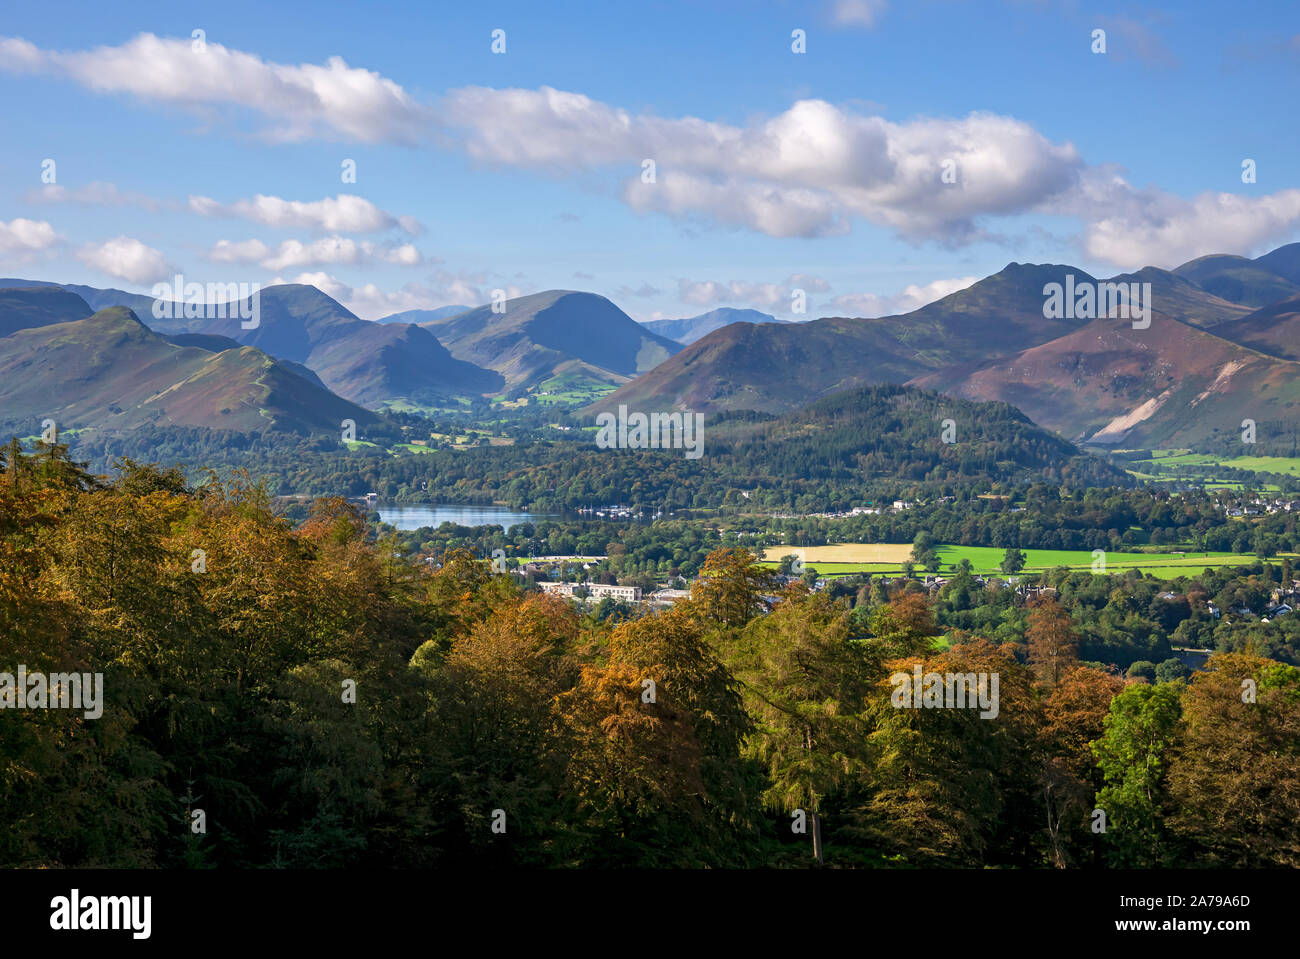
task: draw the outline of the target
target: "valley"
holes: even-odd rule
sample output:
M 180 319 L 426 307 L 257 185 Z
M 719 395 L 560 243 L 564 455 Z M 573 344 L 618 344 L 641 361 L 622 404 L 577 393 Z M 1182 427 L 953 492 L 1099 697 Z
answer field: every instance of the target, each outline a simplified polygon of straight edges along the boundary
M 816 1 L 800 3 L 258 5 L 244 0 L 194 8 L 61 1 L 7 5 L 0 39 L 0 827 L 0 889 L 12 943 L 73 931 L 91 945 L 154 939 L 161 948 L 375 949 L 376 931 L 423 934 L 440 908 L 479 945 L 581 912 L 582 939 L 660 948 L 663 889 L 701 881 L 711 929 L 778 924 L 807 941 L 836 920 L 873 910 L 867 952 L 927 949 L 921 937 L 1042 950 L 1063 935 L 1098 953 L 1136 932 L 1211 933 L 1221 951 L 1250 951 L 1288 920 L 1286 878 L 1300 876 L 1300 127 L 1293 123 L 1300 30 L 1292 4 Z M 752 881 L 793 909 L 720 918 L 714 889 Z M 937 903 L 957 907 L 965 925 L 928 921 Z M 974 916 L 1004 920 L 981 938 Z

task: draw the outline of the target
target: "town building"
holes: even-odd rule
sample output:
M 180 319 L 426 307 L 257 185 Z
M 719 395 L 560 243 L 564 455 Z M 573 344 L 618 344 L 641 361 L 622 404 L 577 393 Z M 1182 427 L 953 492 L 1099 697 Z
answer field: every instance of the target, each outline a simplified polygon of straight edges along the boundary
M 632 602 L 641 602 L 641 587 L 612 585 L 595 583 L 573 583 L 539 582 L 539 586 L 544 592 L 557 595 L 574 596 L 577 589 L 586 588 L 589 597 L 598 599 L 607 597 Z

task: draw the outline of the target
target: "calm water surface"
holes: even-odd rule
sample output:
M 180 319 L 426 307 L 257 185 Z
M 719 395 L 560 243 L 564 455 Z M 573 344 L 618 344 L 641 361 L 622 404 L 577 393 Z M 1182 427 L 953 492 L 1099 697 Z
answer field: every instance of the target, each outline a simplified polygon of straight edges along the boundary
M 560 518 L 558 514 L 526 512 L 498 506 L 424 505 L 378 506 L 377 510 L 383 522 L 388 523 L 400 530 L 414 530 L 424 527 L 437 527 L 444 522 L 450 522 L 469 527 L 489 525 L 500 525 L 508 529 L 520 523 L 536 523 L 543 520 Z

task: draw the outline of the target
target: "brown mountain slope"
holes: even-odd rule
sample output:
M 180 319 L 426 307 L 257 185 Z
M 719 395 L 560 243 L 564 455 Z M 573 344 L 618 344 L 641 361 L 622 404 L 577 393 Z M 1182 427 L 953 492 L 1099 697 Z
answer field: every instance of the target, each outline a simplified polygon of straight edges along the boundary
M 427 393 L 450 395 L 474 395 L 499 388 L 504 381 L 498 374 L 455 359 L 430 332 L 413 324 L 381 324 L 361 319 L 315 286 L 285 283 L 260 290 L 258 326 L 244 330 L 242 320 L 252 312 L 248 302 L 227 304 L 203 317 L 185 317 L 185 306 L 116 291 L 71 287 L 97 299 L 119 299 L 118 305 L 137 310 L 137 316 L 155 331 L 168 335 L 225 337 L 269 355 L 309 367 L 329 389 L 357 403 L 377 408 L 385 401 Z M 197 341 L 185 345 L 203 345 Z
M 640 410 L 689 408 L 703 413 L 742 408 L 779 413 L 840 390 L 875 383 L 901 383 L 922 373 L 973 360 L 979 362 L 1056 338 L 1082 325 L 1082 320 L 1044 318 L 1044 286 L 1073 273 L 1077 281 L 1094 279 L 1082 271 L 1065 265 L 1011 264 L 995 275 L 908 314 L 871 319 L 829 318 L 793 325 L 739 323 L 726 326 L 698 340 L 659 366 L 586 409 L 590 413 L 616 409 L 621 403 Z
M 1151 283 L 1152 306 L 1154 310 L 1201 328 L 1215 328 L 1221 324 L 1242 318 L 1251 312 L 1251 307 L 1226 300 L 1203 289 L 1176 273 L 1153 267 L 1146 267 L 1135 272 L 1110 278 L 1102 282 L 1136 283 Z
M 1300 361 L 1300 296 L 1296 296 L 1259 310 L 1239 320 L 1216 328 L 1215 333 L 1234 342 L 1274 356 Z
M 1300 364 L 1267 356 L 1168 317 L 1156 316 L 1147 330 L 1134 330 L 1127 321 L 1095 320 L 1078 331 L 1007 357 L 970 368 L 953 368 L 916 378 L 911 384 L 967 399 L 1011 403 L 1036 422 L 1075 441 L 1142 446 L 1193 446 L 1212 437 L 1239 436 L 1243 418 L 1262 424 L 1300 417 Z

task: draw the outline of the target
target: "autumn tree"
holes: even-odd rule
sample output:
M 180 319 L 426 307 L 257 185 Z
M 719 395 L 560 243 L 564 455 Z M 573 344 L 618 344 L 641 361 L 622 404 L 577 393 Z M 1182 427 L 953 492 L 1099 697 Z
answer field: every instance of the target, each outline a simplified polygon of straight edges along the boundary
M 764 610 L 763 595 L 777 591 L 776 571 L 758 566 L 759 557 L 747 549 L 732 549 L 720 548 L 710 552 L 692 589 L 691 601 L 700 616 L 722 626 L 740 627 Z
M 752 620 L 730 648 L 730 659 L 744 685 L 746 707 L 757 722 L 749 741 L 749 752 L 765 767 L 770 785 L 763 796 L 768 805 L 786 814 L 803 809 L 809 818 L 814 857 L 819 864 L 823 862 L 822 810 L 825 797 L 851 780 L 860 769 L 867 730 L 861 713 L 871 685 L 867 662 L 846 606 L 795 585 L 769 615 Z
M 871 797 L 855 812 L 858 833 L 912 863 L 974 865 L 985 862 L 990 850 L 997 847 L 1006 858 L 1024 857 L 1029 821 L 1028 784 L 1032 782 L 1029 746 L 1034 735 L 1035 709 L 1030 672 L 1015 662 L 1010 650 L 979 639 L 938 654 L 906 656 L 889 662 L 868 705 L 874 729 L 867 740 L 873 759 L 867 783 Z M 923 704 L 896 697 L 904 679 L 910 684 L 918 667 L 923 675 L 938 674 L 940 684 L 950 675 L 984 677 L 986 698 L 997 710 L 980 708 L 973 688 L 964 708 L 949 708 L 941 701 L 936 708 L 916 708 Z M 992 677 L 999 683 L 993 698 Z
M 1026 634 L 1029 663 L 1040 683 L 1051 686 L 1057 683 L 1064 672 L 1077 662 L 1078 639 L 1069 612 L 1054 599 L 1041 597 L 1030 606 Z
M 1193 845 L 1197 862 L 1232 868 L 1300 868 L 1300 669 L 1247 654 L 1217 654 L 1197 673 L 1183 695 L 1183 735 L 1168 772 L 1171 828 Z
M 640 682 L 650 681 L 656 691 L 663 690 L 669 701 L 689 714 L 693 731 L 702 751 L 701 771 L 718 836 L 746 835 L 753 831 L 757 790 L 741 758 L 741 747 L 753 724 L 744 707 L 739 682 L 721 658 L 713 640 L 715 625 L 699 615 L 699 609 L 694 602 L 676 605 L 668 612 L 623 623 L 609 635 L 609 665 L 631 667 Z
M 559 816 L 557 805 L 567 750 L 557 735 L 555 699 L 576 684 L 579 667 L 571 652 L 579 633 L 576 613 L 558 597 L 536 596 L 510 602 L 454 639 L 444 661 L 420 665 L 429 679 L 432 708 L 433 761 L 439 769 L 443 801 L 459 818 L 462 850 L 503 862 L 546 864 L 547 834 Z M 494 809 L 504 810 L 510 843 L 497 842 L 491 827 Z
M 703 751 L 695 737 L 691 714 L 675 704 L 665 690 L 647 688 L 638 670 L 629 664 L 599 666 L 584 665 L 577 685 L 556 698 L 557 719 L 568 747 L 564 787 L 577 799 L 577 820 L 585 842 L 577 852 L 583 865 L 684 867 L 728 864 L 729 856 L 719 854 L 722 847 L 709 842 L 711 814 L 705 801 L 708 790 L 702 775 Z
M 1050 862 L 1059 869 L 1076 864 L 1089 846 L 1090 826 L 1095 794 L 1103 784 L 1091 747 L 1092 742 L 1102 737 L 1112 700 L 1125 687 L 1122 678 L 1102 670 L 1076 665 L 1066 668 L 1043 697 L 1037 743 L 1041 766 L 1038 784 L 1044 815 Z

